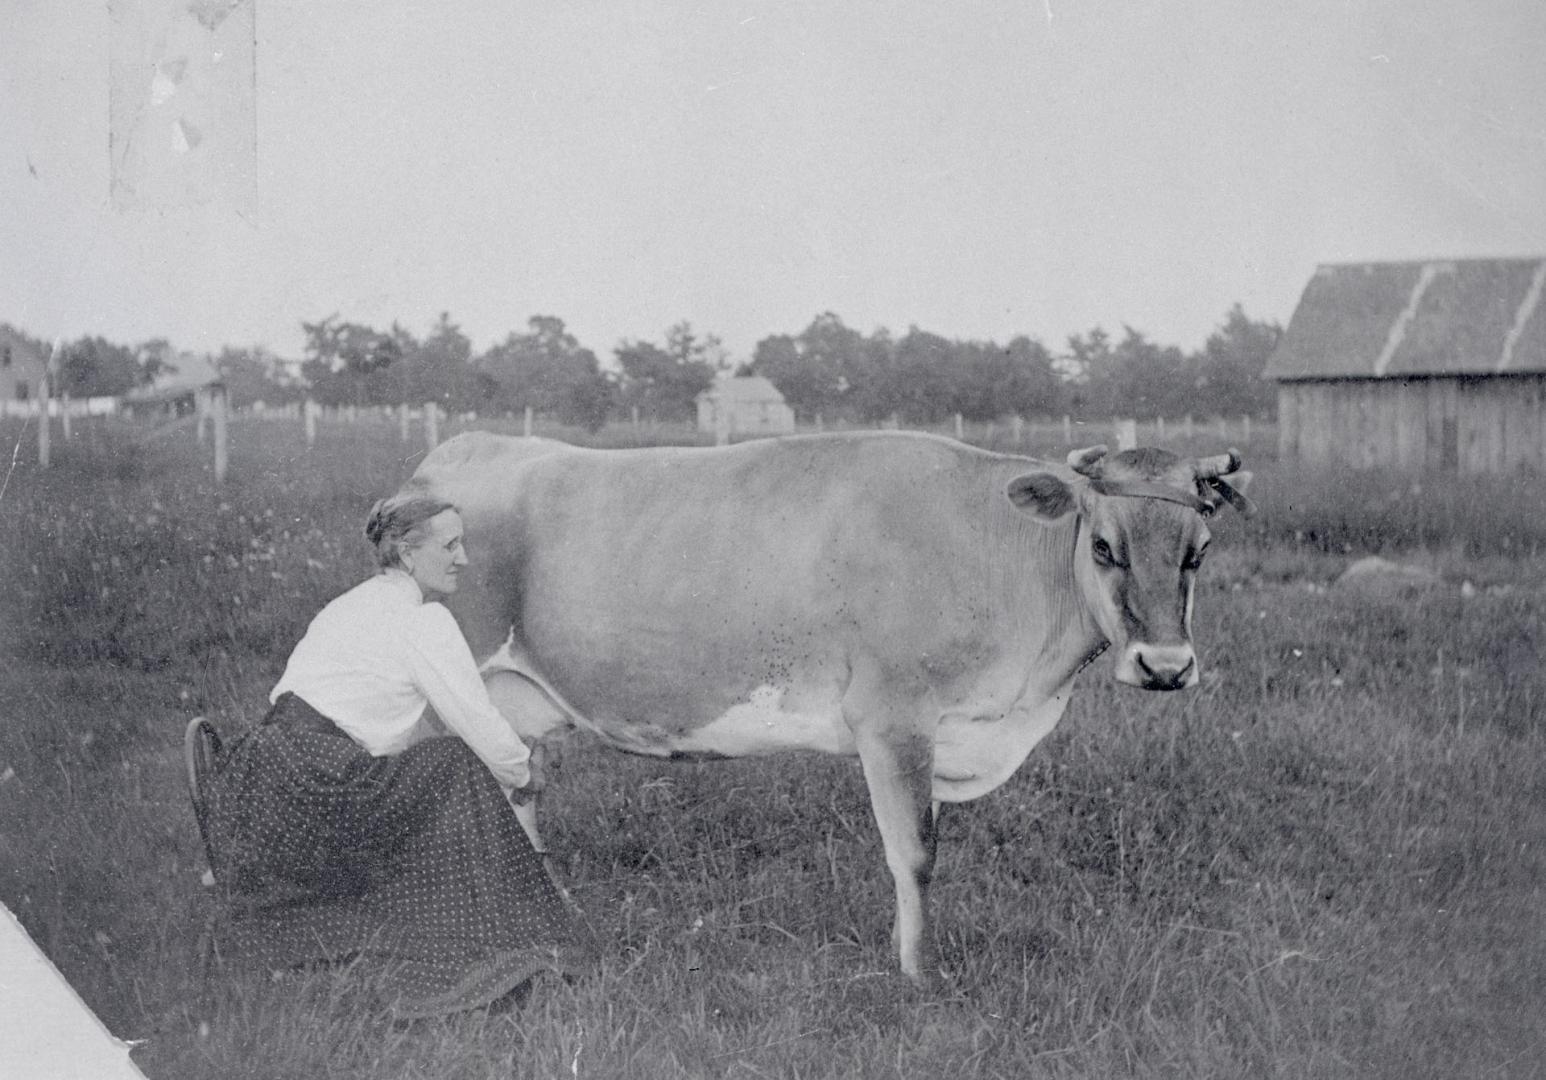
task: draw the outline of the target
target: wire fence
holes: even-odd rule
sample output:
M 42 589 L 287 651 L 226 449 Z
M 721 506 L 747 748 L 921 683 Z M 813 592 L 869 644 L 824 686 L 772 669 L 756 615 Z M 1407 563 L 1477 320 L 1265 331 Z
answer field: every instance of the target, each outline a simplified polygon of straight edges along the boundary
M 969 421 L 959 417 L 932 424 L 912 424 L 893 418 L 877 423 L 806 421 L 789 431 L 763 434 L 728 433 L 688 421 L 663 421 L 642 417 L 614 420 L 593 431 L 529 410 L 522 414 L 448 413 L 434 402 L 413 406 L 321 406 L 312 401 L 228 411 L 222 402 L 136 414 L 77 402 L 64 407 L 56 400 L 47 425 L 38 407 L 0 414 L 0 431 L 17 462 L 47 466 L 49 455 L 74 443 L 85 452 L 126 442 L 157 442 L 187 438 L 210 446 L 225 472 L 227 419 L 243 426 L 247 438 L 298 440 L 311 447 L 320 433 L 393 429 L 404 446 L 420 452 L 464 431 L 485 430 L 507 435 L 536 436 L 597 448 L 626 448 L 664 445 L 699 446 L 742 442 L 775 434 L 805 434 L 869 430 L 906 430 L 928 432 L 999 452 L 1060 459 L 1070 450 L 1103 443 L 1115 450 L 1137 445 L 1157 446 L 1181 453 L 1215 453 L 1233 445 L 1257 461 L 1278 456 L 1276 422 L 1247 416 L 1149 420 L 1004 417 L 993 421 Z

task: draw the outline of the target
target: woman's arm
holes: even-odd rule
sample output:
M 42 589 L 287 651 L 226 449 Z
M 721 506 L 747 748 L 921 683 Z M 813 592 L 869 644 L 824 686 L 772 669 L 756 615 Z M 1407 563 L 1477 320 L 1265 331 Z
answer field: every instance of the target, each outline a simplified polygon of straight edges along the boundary
M 530 784 L 529 751 L 490 699 L 464 636 L 449 611 L 438 603 L 421 604 L 411 643 L 414 657 L 414 679 L 444 724 L 473 750 L 506 789 L 525 788 Z

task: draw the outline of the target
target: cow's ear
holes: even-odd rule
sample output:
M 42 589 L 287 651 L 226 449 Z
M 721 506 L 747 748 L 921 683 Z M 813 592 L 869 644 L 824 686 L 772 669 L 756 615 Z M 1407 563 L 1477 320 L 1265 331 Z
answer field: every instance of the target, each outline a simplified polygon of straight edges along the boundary
M 1049 473 L 1031 473 L 1019 476 L 1010 481 L 1007 491 L 1008 498 L 1014 506 L 1031 516 L 1045 522 L 1059 521 L 1077 507 L 1077 497 L 1071 486 L 1058 477 Z

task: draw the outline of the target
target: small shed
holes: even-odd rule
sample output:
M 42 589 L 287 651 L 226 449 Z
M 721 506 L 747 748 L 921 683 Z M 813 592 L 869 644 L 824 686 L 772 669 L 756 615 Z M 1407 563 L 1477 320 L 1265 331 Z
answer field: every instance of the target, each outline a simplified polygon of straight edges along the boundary
M 760 376 L 718 377 L 712 386 L 695 398 L 699 431 L 722 433 L 729 436 L 787 434 L 795 431 L 795 413 L 777 389 L 767 378 Z
M 8 325 L 0 324 L 0 406 L 6 415 L 26 413 L 36 408 L 35 401 L 44 395 L 47 376 L 47 354 L 25 336 Z
M 1278 382 L 1280 456 L 1316 465 L 1344 464 L 1359 468 L 1390 467 L 1470 473 L 1546 470 L 1546 258 L 1513 258 L 1320 265 L 1315 271 L 1264 374 Z
M 171 364 L 170 369 L 160 374 L 147 386 L 137 387 L 123 397 L 122 412 L 133 419 L 172 420 L 192 416 L 202 418 L 212 414 L 216 400 L 225 393 L 224 378 L 208 359 L 189 354 L 179 354 Z

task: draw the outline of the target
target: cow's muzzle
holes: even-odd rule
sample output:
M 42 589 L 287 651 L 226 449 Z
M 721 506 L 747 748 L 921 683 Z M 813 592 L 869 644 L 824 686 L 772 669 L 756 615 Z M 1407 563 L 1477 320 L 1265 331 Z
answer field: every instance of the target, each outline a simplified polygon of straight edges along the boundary
M 1197 684 L 1199 673 L 1196 655 L 1191 645 L 1154 645 L 1134 642 L 1125 649 L 1116 667 L 1115 676 L 1119 681 L 1145 689 L 1165 691 L 1182 689 Z

